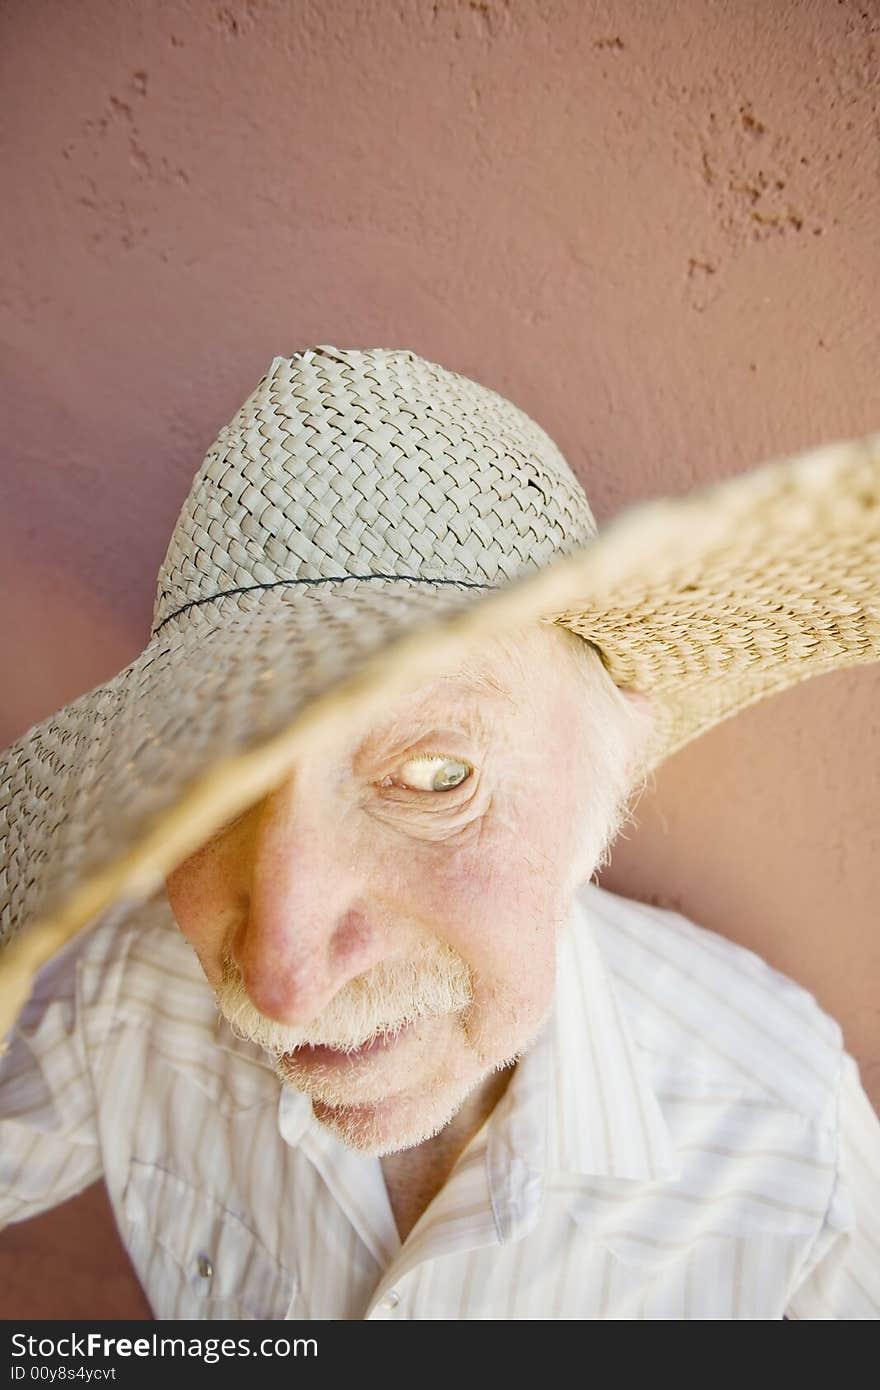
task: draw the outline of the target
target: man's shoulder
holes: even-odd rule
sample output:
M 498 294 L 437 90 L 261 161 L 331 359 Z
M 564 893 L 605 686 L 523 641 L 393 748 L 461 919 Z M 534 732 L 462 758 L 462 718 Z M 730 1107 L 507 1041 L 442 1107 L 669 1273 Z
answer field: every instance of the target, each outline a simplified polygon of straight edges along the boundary
M 578 897 L 609 970 L 634 1041 L 650 1058 L 658 1075 L 690 1077 L 690 1085 L 724 1096 L 770 1100 L 814 1119 L 831 1115 L 844 1051 L 842 1028 L 807 989 L 752 950 L 696 922 L 674 908 L 638 901 L 589 883 L 581 889 Z
M 195 952 L 178 927 L 164 891 L 130 908 L 122 915 L 108 914 L 68 946 L 66 968 L 75 968 L 79 978 L 78 998 L 90 1021 L 100 1018 L 106 1025 L 123 1014 L 129 1019 L 154 1014 L 156 1007 L 182 1001 L 196 1012 L 212 1013 L 211 996 Z M 206 990 L 209 1003 L 205 1009 Z

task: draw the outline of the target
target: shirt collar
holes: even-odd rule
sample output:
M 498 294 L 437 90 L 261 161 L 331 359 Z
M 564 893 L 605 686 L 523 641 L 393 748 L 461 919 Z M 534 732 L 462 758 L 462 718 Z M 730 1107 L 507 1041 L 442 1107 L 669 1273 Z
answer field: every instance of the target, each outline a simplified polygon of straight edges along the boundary
M 522 1060 L 526 1069 L 533 1060 L 549 1093 L 546 1166 L 551 1171 L 637 1181 L 673 1180 L 681 1176 L 676 1150 L 650 1080 L 647 1062 L 634 1040 L 609 967 L 601 953 L 583 896 L 575 895 L 569 919 L 558 940 L 556 989 L 553 1012 L 540 1049 Z

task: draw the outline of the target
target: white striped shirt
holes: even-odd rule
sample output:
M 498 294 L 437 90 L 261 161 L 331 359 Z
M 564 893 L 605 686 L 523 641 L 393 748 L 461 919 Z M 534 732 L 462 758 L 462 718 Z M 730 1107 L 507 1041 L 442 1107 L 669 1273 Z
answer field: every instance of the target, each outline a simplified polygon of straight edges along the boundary
M 262 1050 L 235 1038 L 218 1012 L 197 957 L 177 927 L 164 894 L 74 940 L 41 971 L 0 1064 L 0 1225 L 39 1214 L 104 1176 L 118 1226 L 157 1319 L 686 1319 L 877 1318 L 880 1314 L 880 1127 L 838 1026 L 809 993 L 748 950 L 682 917 L 587 884 L 579 892 L 560 942 L 554 1010 L 538 1039 L 516 1066 L 507 1090 L 405 1242 L 400 1243 L 379 1160 L 356 1154 L 317 1126 L 307 1097 L 281 1084 Z

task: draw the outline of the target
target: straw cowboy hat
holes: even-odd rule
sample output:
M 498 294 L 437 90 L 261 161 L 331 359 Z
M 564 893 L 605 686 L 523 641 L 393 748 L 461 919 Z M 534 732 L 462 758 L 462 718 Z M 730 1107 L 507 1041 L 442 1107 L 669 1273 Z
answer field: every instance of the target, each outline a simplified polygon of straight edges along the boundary
M 692 494 L 634 505 L 598 532 L 584 490 L 547 434 L 529 416 L 492 390 L 406 350 L 343 350 L 324 345 L 273 360 L 268 371 L 208 451 L 181 510 L 158 579 L 152 627 L 145 649 L 118 674 L 34 726 L 2 755 L 0 783 L 0 1039 L 26 998 L 35 971 L 76 932 L 157 892 L 172 869 L 227 822 L 285 778 L 305 740 L 448 666 L 471 643 L 531 620 L 559 622 L 594 645 L 616 684 L 650 694 L 659 715 L 642 773 L 744 706 L 825 670 L 878 659 L 880 652 L 880 434 L 783 459 Z

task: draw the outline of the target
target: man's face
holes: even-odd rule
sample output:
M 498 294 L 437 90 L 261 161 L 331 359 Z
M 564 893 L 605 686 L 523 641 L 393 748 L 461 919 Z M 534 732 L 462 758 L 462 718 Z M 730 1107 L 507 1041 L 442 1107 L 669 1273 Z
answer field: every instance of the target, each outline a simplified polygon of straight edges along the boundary
M 567 918 L 573 892 L 594 869 L 620 794 L 591 776 L 591 722 L 584 718 L 585 686 L 562 643 L 577 640 L 553 628 L 535 627 L 514 644 L 493 643 L 461 673 L 426 683 L 333 747 L 314 742 L 284 782 L 180 865 L 165 881 L 170 905 L 233 1029 L 268 1049 L 281 1080 L 310 1096 L 317 1120 L 362 1153 L 385 1154 L 420 1144 L 448 1124 L 468 1094 L 494 1071 L 509 1065 L 533 1042 L 553 1002 L 556 934 Z

